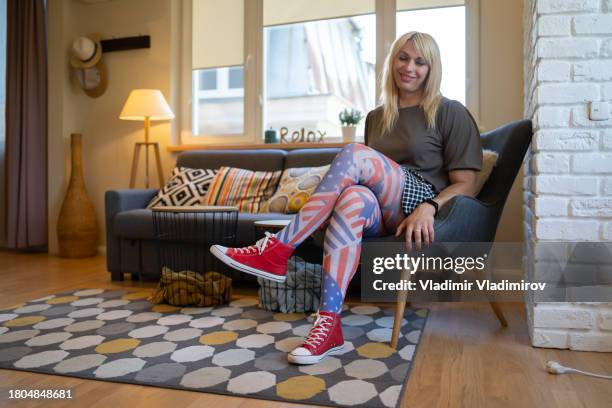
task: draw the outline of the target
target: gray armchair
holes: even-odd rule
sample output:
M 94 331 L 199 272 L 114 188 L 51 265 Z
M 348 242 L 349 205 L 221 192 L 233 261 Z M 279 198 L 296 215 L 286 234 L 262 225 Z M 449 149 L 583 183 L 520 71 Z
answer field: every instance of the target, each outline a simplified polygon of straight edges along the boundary
M 495 150 L 499 156 L 496 164 L 489 178 L 476 198 L 465 196 L 456 196 L 441 208 L 434 222 L 435 239 L 439 242 L 493 242 L 502 212 L 511 188 L 520 168 L 532 138 L 532 123 L 526 119 L 508 124 L 502 127 L 481 135 L 484 149 Z M 395 349 L 399 332 L 399 323 L 404 313 L 406 294 L 401 292 L 397 304 L 391 344 Z M 507 326 L 506 321 L 498 305 L 494 302 L 489 302 L 502 326 Z M 369 238 L 367 242 L 383 241 L 388 242 L 390 238 Z M 403 240 L 403 237 L 393 239 Z
M 495 166 L 489 178 L 476 198 L 468 196 L 456 196 L 441 208 L 434 222 L 434 227 L 436 240 L 442 242 L 494 242 L 496 230 L 510 190 L 521 166 L 532 137 L 532 126 L 530 120 L 523 120 L 508 124 L 502 127 L 481 135 L 483 147 L 498 153 L 498 158 Z M 384 238 L 368 238 L 367 242 L 383 241 L 388 243 L 389 237 Z M 404 238 L 396 238 L 400 241 Z

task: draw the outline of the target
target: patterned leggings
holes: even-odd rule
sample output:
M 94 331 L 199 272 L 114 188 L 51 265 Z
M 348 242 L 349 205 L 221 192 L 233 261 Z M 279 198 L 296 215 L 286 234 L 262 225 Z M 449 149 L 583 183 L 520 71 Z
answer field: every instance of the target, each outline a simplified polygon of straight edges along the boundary
M 330 169 L 313 194 L 287 227 L 277 233 L 277 238 L 284 243 L 296 247 L 327 221 L 330 221 L 325 233 L 323 265 L 323 291 L 320 310 L 340 313 L 348 285 L 355 273 L 359 263 L 362 237 L 383 235 L 387 231 L 394 231 L 404 217 L 401 207 L 404 173 L 399 165 L 380 153 L 364 145 L 354 143 L 345 146 L 332 162 Z

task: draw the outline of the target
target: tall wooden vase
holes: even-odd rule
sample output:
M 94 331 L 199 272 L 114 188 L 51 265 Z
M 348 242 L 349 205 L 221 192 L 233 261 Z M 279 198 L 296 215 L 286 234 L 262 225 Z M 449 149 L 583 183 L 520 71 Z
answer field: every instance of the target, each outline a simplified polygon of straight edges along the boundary
M 89 257 L 97 254 L 98 228 L 94 207 L 86 191 L 83 177 L 82 164 L 82 134 L 72 133 L 71 138 L 71 176 L 68 188 L 61 208 L 57 225 L 57 230 L 59 245 L 59 252 L 61 257 L 76 258 Z

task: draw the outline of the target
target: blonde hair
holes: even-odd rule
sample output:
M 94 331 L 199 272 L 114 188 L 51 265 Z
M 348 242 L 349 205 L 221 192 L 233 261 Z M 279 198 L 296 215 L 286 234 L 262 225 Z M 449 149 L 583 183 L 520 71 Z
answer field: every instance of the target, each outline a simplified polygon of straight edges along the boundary
M 393 70 L 394 62 L 401 49 L 408 41 L 412 41 L 417 52 L 423 56 L 429 66 L 429 71 L 424 85 L 423 98 L 420 105 L 424 110 L 428 127 L 435 128 L 435 118 L 441 98 L 440 88 L 442 71 L 440 52 L 437 44 L 431 35 L 413 31 L 404 34 L 395 40 L 385 60 L 381 81 L 381 92 L 380 102 L 383 108 L 382 128 L 381 133 L 388 133 L 395 124 L 399 115 L 399 91 L 394 79 Z

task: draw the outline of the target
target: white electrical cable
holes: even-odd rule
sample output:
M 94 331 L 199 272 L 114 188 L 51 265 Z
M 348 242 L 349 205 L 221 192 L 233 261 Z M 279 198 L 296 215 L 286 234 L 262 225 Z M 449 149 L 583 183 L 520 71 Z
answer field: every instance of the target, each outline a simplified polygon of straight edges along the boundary
M 569 367 L 566 367 L 555 361 L 548 361 L 546 366 L 549 373 L 554 374 L 577 373 L 598 378 L 608 379 L 612 379 L 612 376 L 597 374 L 583 371 Z

